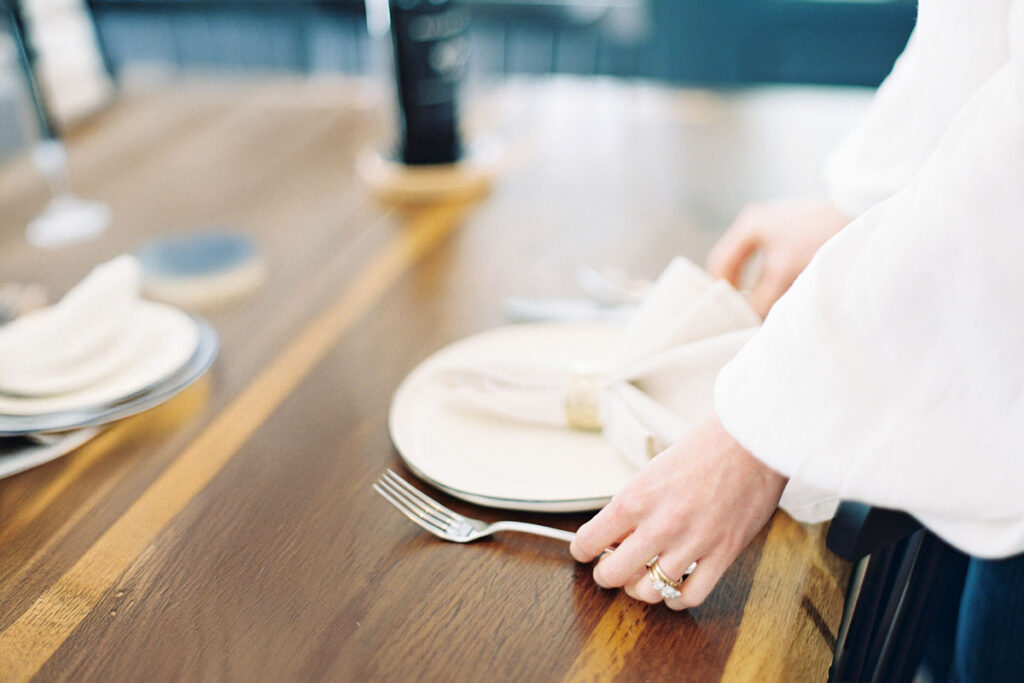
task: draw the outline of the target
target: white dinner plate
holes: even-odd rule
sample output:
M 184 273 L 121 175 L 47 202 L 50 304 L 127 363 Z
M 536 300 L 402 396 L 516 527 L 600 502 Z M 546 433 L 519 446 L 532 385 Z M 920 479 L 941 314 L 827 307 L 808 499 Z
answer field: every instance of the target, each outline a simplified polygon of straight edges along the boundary
M 27 416 L 88 409 L 120 401 L 142 392 L 164 380 L 182 367 L 195 352 L 198 342 L 198 327 L 193 318 L 178 309 L 162 304 L 150 302 L 140 302 L 131 311 L 130 323 L 122 336 L 128 341 L 114 349 L 122 354 L 123 358 L 114 358 L 117 362 L 102 376 L 76 390 L 51 395 L 27 396 L 0 394 L 0 415 Z
M 545 323 L 507 326 L 468 337 L 438 351 L 417 366 L 400 385 L 393 398 L 389 418 L 391 438 L 403 460 L 417 476 L 458 498 L 492 507 L 549 512 L 573 512 L 600 509 L 637 471 L 596 432 L 522 424 L 452 406 L 444 400 L 443 390 L 431 377 L 447 364 L 492 359 L 496 361 L 548 361 L 587 365 L 607 363 L 620 345 L 624 327 L 608 323 Z
M 4 478 L 41 465 L 63 456 L 79 447 L 99 433 L 100 429 L 96 427 L 88 427 L 54 435 L 39 440 L 29 437 L 12 437 L 0 438 L 0 479 Z
M 38 433 L 63 432 L 84 427 L 106 424 L 135 414 L 154 407 L 166 401 L 190 385 L 208 369 L 216 356 L 219 346 L 217 334 L 204 319 L 194 316 L 186 316 L 195 327 L 196 340 L 191 354 L 168 375 L 132 394 L 122 396 L 110 402 L 39 414 L 25 415 L 0 414 L 0 436 L 12 436 Z

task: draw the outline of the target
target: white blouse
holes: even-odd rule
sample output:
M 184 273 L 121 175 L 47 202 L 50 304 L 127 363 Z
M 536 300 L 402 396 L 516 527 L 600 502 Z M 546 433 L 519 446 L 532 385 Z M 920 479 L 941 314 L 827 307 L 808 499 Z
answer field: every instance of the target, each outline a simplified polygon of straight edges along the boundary
M 825 169 L 834 202 L 857 218 L 826 244 L 766 319 L 764 326 L 720 374 L 715 387 L 716 410 L 726 429 L 758 458 L 795 481 L 835 493 L 842 498 L 906 510 L 953 545 L 975 556 L 998 557 L 1024 552 L 1024 12 L 1024 0 L 920 0 L 918 23 L 903 56 L 878 92 L 864 120 L 838 148 Z

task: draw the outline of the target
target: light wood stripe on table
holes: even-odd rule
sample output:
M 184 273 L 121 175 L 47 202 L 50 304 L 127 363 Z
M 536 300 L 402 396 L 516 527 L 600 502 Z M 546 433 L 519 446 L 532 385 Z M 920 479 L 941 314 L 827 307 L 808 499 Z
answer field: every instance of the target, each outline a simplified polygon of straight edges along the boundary
M 780 511 L 776 517 L 760 550 L 741 621 L 721 674 L 721 681 L 769 681 L 778 683 L 824 679 L 827 675 L 835 642 L 835 628 L 841 619 L 845 578 L 840 561 L 822 548 L 816 538 L 821 528 L 806 527 Z M 574 683 L 607 681 L 632 678 L 626 664 L 634 651 L 639 651 L 649 615 L 645 605 L 630 598 L 620 591 L 589 635 L 563 680 Z M 795 642 L 807 643 L 805 647 L 779 650 L 777 632 L 780 628 L 793 635 Z M 779 605 L 800 605 L 800 609 L 778 610 Z M 793 548 L 804 548 L 806 553 L 794 553 Z M 815 558 L 808 571 L 808 556 Z
M 814 552 L 806 528 L 780 511 L 776 516 L 763 547 L 739 629 L 722 676 L 722 681 L 803 681 L 825 679 L 831 660 L 836 636 L 828 624 L 838 624 L 841 617 L 843 587 L 845 583 L 836 582 L 836 572 L 824 565 L 829 562 L 837 564 L 837 558 L 821 556 L 810 572 L 806 571 L 807 559 L 789 550 L 804 545 L 810 554 Z M 771 630 L 785 629 L 799 635 L 794 642 L 807 643 L 806 647 L 780 651 L 776 646 Z M 780 604 L 800 604 L 802 609 L 785 612 L 771 612 L 772 607 Z M 805 582 L 779 581 L 778 576 L 805 576 Z
M 470 206 L 452 203 L 415 213 L 404 230 L 383 246 L 336 300 L 292 342 L 239 394 L 96 542 L 0 636 L 0 681 L 25 680 L 37 673 L 137 557 L 154 541 L 167 524 L 216 476 L 260 426 L 336 344 L 341 337 L 416 262 L 438 244 L 456 227 Z
M 600 620 L 588 637 L 565 678 L 566 682 L 577 683 L 613 680 L 624 668 L 628 656 L 638 641 L 646 626 L 644 604 L 637 601 L 620 591 L 615 600 L 605 611 Z
M 42 486 L 37 488 L 32 499 L 16 508 L 10 516 L 4 518 L 0 533 L 0 547 L 12 542 L 16 535 L 45 512 L 47 508 L 63 495 L 80 476 L 111 451 L 137 437 L 140 432 L 151 432 L 176 426 L 199 410 L 207 402 L 210 389 L 209 375 L 206 375 L 181 394 L 158 408 L 106 429 L 76 450 L 75 457 L 65 460 L 66 465 Z M 47 547 L 56 542 L 92 508 L 94 502 L 107 493 L 118 482 L 114 479 L 103 483 L 100 488 L 91 492 L 88 498 L 71 517 L 62 524 L 61 530 L 54 534 L 45 546 L 33 553 L 33 558 L 45 553 Z M 24 569 L 32 567 L 31 560 Z

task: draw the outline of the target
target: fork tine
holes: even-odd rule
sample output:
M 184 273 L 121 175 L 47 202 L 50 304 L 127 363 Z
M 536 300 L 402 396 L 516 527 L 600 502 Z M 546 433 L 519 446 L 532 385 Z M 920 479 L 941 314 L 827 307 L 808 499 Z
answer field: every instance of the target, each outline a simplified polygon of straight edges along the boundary
M 450 519 L 460 519 L 462 516 L 421 492 L 391 470 L 387 469 L 384 475 L 388 480 L 397 485 L 423 504 Z
M 408 508 L 405 503 L 401 502 L 376 483 L 372 487 L 376 491 L 411 521 L 425 530 L 439 537 L 447 539 L 447 535 L 438 527 L 432 521 L 427 519 L 419 513 Z
M 418 499 L 413 498 L 401 489 L 395 486 L 392 481 L 382 478 L 377 481 L 380 486 L 397 499 L 407 508 L 425 520 L 429 521 L 442 530 L 446 530 L 451 521 L 434 512 L 431 508 L 422 504 Z

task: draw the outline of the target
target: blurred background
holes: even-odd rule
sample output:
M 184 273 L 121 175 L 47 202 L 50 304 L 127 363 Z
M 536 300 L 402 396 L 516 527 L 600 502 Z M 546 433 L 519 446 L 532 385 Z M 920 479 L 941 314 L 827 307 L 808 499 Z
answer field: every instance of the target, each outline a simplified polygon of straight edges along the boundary
M 532 0 L 466 0 L 472 13 L 469 85 L 514 74 L 575 74 L 638 78 L 670 83 L 728 87 L 767 83 L 804 83 L 874 86 L 887 74 L 912 29 L 916 10 L 915 0 Z M 100 106 L 119 82 L 200 72 L 332 74 L 367 74 L 380 67 L 368 27 L 366 0 L 20 0 L 26 30 L 38 52 L 37 71 L 49 105 L 60 122 L 73 124 Z M 6 11 L 0 22 L 0 160 L 14 154 L 36 135 Z M 370 26 L 374 21 L 374 0 L 370 0 Z

